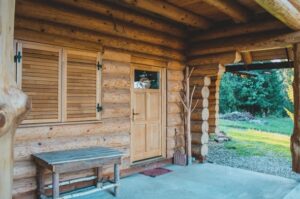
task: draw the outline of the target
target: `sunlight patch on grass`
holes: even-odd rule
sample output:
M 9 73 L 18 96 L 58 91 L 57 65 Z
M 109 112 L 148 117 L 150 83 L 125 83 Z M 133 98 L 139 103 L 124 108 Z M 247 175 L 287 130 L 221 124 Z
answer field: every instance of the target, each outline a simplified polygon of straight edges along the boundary
M 235 150 L 239 155 L 246 156 L 264 156 L 270 154 L 282 157 L 290 157 L 290 137 L 286 135 L 279 134 L 260 131 L 255 130 L 251 129 L 240 129 L 220 126 L 222 131 L 226 132 L 233 140 L 225 143 L 225 148 Z

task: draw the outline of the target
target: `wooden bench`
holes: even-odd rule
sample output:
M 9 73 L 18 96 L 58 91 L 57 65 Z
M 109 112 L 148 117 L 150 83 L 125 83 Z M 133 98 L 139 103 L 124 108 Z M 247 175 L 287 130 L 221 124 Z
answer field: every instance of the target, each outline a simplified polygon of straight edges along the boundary
M 60 198 L 59 187 L 61 185 L 66 185 L 78 182 L 86 181 L 95 179 L 97 183 L 93 189 L 67 194 L 61 198 L 66 199 L 85 195 L 104 190 L 112 188 L 114 189 L 114 195 L 117 196 L 118 194 L 120 174 L 120 168 L 121 160 L 123 153 L 117 150 L 109 148 L 103 147 L 97 147 L 93 148 L 90 148 L 71 150 L 50 152 L 35 154 L 34 153 L 33 158 L 37 165 L 37 189 L 39 198 L 47 198 L 44 190 L 52 188 L 52 198 L 56 199 Z M 59 181 L 59 175 L 66 172 L 77 171 L 92 168 L 96 168 L 97 174 L 94 176 L 89 177 L 70 180 L 62 182 Z M 102 181 L 102 167 L 106 164 L 114 164 L 114 181 L 104 184 Z M 45 171 L 49 169 L 52 173 L 52 185 L 45 186 Z

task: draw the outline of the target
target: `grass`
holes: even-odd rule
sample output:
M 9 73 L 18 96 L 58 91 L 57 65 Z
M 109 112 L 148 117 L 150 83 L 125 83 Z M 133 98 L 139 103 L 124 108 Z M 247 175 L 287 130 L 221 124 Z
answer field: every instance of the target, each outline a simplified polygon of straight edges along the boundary
M 290 158 L 290 138 L 289 134 L 291 133 L 293 126 L 287 118 L 280 119 L 278 118 L 267 118 L 268 123 L 266 125 L 256 124 L 251 123 L 247 122 L 223 120 L 220 120 L 220 130 L 226 132 L 233 140 L 224 144 L 227 149 L 234 150 L 241 156 L 274 156 L 285 157 Z
M 291 135 L 293 131 L 293 123 L 291 119 L 289 118 L 258 118 L 258 120 L 265 122 L 260 124 L 247 121 L 235 121 L 220 119 L 219 124 L 223 127 L 230 127 L 242 129 L 251 129 L 260 131 L 278 133 L 287 135 Z

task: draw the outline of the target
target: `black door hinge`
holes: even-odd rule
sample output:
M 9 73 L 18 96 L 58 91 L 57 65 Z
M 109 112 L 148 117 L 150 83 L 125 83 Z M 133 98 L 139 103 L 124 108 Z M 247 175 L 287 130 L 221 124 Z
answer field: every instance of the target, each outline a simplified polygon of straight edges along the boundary
M 98 113 L 99 112 L 103 110 L 102 106 L 100 106 L 99 102 L 96 107 Z
M 20 63 L 20 62 L 22 58 L 21 52 L 19 51 L 18 50 L 17 55 L 14 56 L 14 62 L 16 63 Z
M 101 65 L 99 61 L 98 60 L 97 65 L 98 70 L 102 69 L 102 63 Z

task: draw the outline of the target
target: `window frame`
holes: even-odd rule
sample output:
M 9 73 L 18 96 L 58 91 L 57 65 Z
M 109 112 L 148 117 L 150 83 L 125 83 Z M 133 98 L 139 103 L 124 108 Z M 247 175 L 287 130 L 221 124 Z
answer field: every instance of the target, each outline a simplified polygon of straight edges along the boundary
M 67 92 L 67 85 L 66 83 L 67 79 L 67 75 L 66 71 L 67 67 L 67 52 L 77 53 L 89 55 L 96 55 L 96 60 L 95 67 L 97 67 L 97 62 L 102 66 L 102 53 L 100 52 L 77 49 L 53 45 L 46 44 L 27 41 L 19 40 L 14 40 L 14 55 L 17 55 L 18 51 L 23 56 L 23 49 L 25 45 L 25 47 L 33 49 L 50 51 L 59 52 L 58 69 L 59 72 L 58 77 L 58 119 L 42 119 L 26 120 L 26 119 L 22 122 L 22 126 L 33 125 L 44 125 L 49 123 L 54 124 L 61 124 L 82 123 L 86 123 L 101 122 L 102 117 L 101 116 L 102 111 L 96 111 L 96 118 L 84 118 L 68 119 L 66 118 L 67 112 L 66 106 Z M 102 67 L 100 69 L 96 69 L 96 99 L 95 110 L 98 103 L 102 108 Z M 15 76 L 17 85 L 19 89 L 22 89 L 22 82 L 23 74 L 22 76 L 23 64 L 23 58 L 22 56 L 20 62 L 15 62 Z

